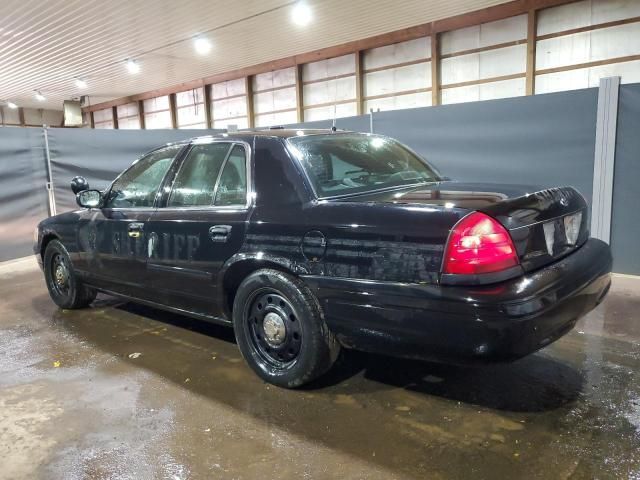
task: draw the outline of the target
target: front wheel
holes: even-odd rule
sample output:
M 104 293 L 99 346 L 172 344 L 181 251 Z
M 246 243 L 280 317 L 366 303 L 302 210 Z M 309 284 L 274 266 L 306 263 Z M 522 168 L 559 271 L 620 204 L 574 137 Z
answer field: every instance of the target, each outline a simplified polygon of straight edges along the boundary
M 77 276 L 74 270 L 67 252 L 63 245 L 58 240 L 53 240 L 47 246 L 44 256 L 44 272 L 47 286 L 50 295 L 52 299 L 59 307 L 67 309 L 76 309 L 86 307 L 96 298 L 97 292 L 93 289 L 85 286 Z
M 332 366 L 340 351 L 340 346 L 326 324 L 318 301 L 302 281 L 290 275 L 277 270 L 263 269 L 252 273 L 242 282 L 236 294 L 233 307 L 233 322 L 237 342 L 243 356 L 251 368 L 265 381 L 286 388 L 295 388 L 315 379 L 324 373 Z

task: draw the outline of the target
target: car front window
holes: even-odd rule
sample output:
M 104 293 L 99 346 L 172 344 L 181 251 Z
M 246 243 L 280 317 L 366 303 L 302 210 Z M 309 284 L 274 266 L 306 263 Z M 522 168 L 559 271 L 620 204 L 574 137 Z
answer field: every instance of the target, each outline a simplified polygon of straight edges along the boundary
M 400 143 L 387 137 L 359 134 L 337 134 L 301 136 L 290 138 L 289 142 L 319 197 L 326 197 L 372 191 L 384 188 L 432 182 L 440 180 L 439 175 L 425 162 Z
M 137 161 L 114 182 L 110 190 L 105 206 L 107 208 L 129 208 L 152 207 L 159 187 L 175 156 L 183 145 L 176 145 L 153 152 Z

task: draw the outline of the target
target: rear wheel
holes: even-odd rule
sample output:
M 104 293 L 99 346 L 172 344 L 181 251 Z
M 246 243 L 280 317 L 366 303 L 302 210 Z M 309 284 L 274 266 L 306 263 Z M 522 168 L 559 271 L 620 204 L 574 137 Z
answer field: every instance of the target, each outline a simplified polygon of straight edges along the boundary
M 323 374 L 332 366 L 340 351 L 339 345 L 324 321 L 321 309 L 315 297 L 302 281 L 278 270 L 264 269 L 255 272 L 247 277 L 239 287 L 234 300 L 233 313 L 234 330 L 239 348 L 250 367 L 264 380 L 281 387 L 292 388 L 300 386 L 313 380 Z
M 77 276 L 74 270 L 66 250 L 62 244 L 57 240 L 53 240 L 47 246 L 44 257 L 44 270 L 46 282 L 51 298 L 59 307 L 67 309 L 76 309 L 88 306 L 96 297 L 97 293 L 95 290 L 84 285 Z

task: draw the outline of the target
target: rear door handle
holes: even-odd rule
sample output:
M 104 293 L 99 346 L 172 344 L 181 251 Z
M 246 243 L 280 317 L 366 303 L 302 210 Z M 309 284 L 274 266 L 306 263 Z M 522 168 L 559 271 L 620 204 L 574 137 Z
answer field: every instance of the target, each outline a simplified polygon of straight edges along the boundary
M 128 224 L 128 236 L 132 238 L 139 238 L 141 235 L 143 231 L 144 227 L 144 223 L 138 222 L 133 222 Z
M 221 243 L 226 242 L 230 233 L 233 228 L 229 225 L 214 225 L 209 230 L 209 236 L 212 241 L 217 243 Z

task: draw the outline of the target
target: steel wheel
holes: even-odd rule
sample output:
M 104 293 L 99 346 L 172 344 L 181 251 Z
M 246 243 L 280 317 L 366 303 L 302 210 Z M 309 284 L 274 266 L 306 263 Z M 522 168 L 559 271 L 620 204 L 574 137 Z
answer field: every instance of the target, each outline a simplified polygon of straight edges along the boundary
M 55 254 L 52 259 L 51 274 L 51 282 L 53 287 L 57 294 L 63 297 L 68 297 L 70 289 L 70 284 L 69 267 L 67 263 L 67 259 L 61 254 Z
M 262 289 L 253 293 L 247 304 L 244 317 L 249 331 L 252 344 L 263 361 L 273 368 L 280 369 L 285 369 L 294 364 L 300 352 L 302 344 L 302 329 L 298 313 L 287 298 L 279 291 L 272 289 Z

